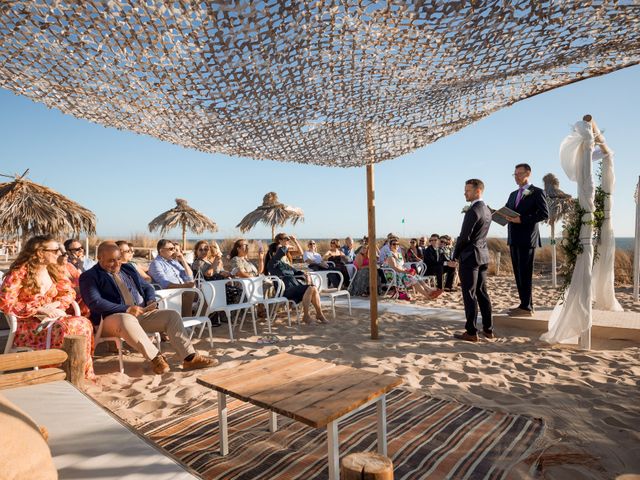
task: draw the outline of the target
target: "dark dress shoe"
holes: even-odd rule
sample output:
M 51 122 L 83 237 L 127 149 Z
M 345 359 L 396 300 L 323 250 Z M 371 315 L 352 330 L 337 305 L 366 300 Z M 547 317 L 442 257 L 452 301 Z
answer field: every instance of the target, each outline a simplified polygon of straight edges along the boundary
M 496 337 L 496 336 L 493 331 L 483 330 L 483 335 L 488 339 L 495 339 Z
M 464 333 L 455 333 L 454 336 L 457 339 L 473 342 L 478 342 L 478 338 L 477 334 L 475 335 L 468 334 L 467 332 L 462 332 Z

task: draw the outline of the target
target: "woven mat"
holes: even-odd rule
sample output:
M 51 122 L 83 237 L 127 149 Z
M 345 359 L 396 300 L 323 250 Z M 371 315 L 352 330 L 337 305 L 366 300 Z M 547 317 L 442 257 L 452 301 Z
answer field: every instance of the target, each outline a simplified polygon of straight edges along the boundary
M 387 398 L 388 455 L 393 460 L 395 479 L 496 479 L 519 478 L 531 467 L 529 458 L 544 430 L 543 420 L 520 415 L 503 413 L 396 389 Z M 229 456 L 219 456 L 217 410 L 215 400 L 201 400 L 168 419 L 152 422 L 142 427 L 141 432 L 206 479 L 272 480 L 277 479 L 328 479 L 326 431 L 314 429 L 282 416 L 278 417 L 279 430 L 271 435 L 268 430 L 268 417 L 265 410 L 228 397 L 229 418 Z M 375 406 L 373 405 L 339 422 L 340 457 L 355 452 L 376 450 L 376 427 Z

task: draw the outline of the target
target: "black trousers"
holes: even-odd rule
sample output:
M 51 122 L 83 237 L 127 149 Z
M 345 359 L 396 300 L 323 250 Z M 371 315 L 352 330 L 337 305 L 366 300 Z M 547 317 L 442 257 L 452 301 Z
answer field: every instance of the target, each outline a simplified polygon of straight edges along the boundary
M 479 307 L 482 318 L 482 323 L 484 331 L 493 331 L 491 302 L 486 287 L 486 282 L 488 265 L 467 265 L 461 264 L 459 268 L 459 275 L 460 279 L 465 312 L 466 321 L 465 328 L 468 334 L 473 335 L 477 335 L 476 322 Z
M 427 267 L 425 274 L 426 275 L 432 275 L 436 277 L 436 288 L 441 289 L 442 289 L 443 273 L 443 266 L 441 265 L 436 265 L 434 266 L 432 265 Z
M 453 288 L 453 284 L 455 277 L 455 267 L 444 266 L 443 269 L 443 274 L 444 288 L 448 289 L 452 289 Z
M 531 311 L 533 310 L 532 291 L 532 280 L 534 260 L 535 253 L 535 249 L 527 246 L 515 246 L 511 245 L 510 250 L 512 264 L 520 301 L 519 308 Z

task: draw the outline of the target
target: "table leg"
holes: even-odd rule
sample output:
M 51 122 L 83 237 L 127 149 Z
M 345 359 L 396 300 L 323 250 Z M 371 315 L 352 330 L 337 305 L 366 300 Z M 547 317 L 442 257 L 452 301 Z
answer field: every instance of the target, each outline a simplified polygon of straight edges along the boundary
M 339 480 L 340 476 L 339 461 L 339 452 L 338 421 L 332 421 L 327 424 L 328 450 L 329 480 Z
M 229 453 L 228 446 L 228 436 L 227 413 L 226 396 L 223 392 L 218 392 L 218 409 L 219 431 L 220 455 L 225 456 Z
M 382 455 L 387 455 L 387 440 L 386 417 L 386 395 L 382 395 L 376 402 L 377 418 L 377 425 L 378 447 L 378 453 Z
M 277 414 L 274 412 L 269 411 L 269 430 L 271 433 L 276 432 L 278 427 L 277 424 Z

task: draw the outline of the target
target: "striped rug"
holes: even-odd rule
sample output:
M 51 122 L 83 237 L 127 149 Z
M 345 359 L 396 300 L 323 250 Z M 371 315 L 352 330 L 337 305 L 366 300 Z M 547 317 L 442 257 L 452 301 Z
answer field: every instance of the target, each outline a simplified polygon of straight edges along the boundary
M 494 479 L 521 478 L 529 466 L 524 462 L 531 454 L 544 429 L 542 420 L 520 415 L 502 413 L 396 389 L 387 398 L 388 454 L 394 463 L 395 479 Z M 194 470 L 203 478 L 231 480 L 328 479 L 326 431 L 312 428 L 279 415 L 279 431 L 269 434 L 267 413 L 262 409 L 228 397 L 230 454 L 224 458 L 219 455 L 217 416 L 215 400 L 203 400 L 184 409 L 171 418 L 146 424 L 141 432 Z M 355 452 L 376 450 L 376 428 L 375 405 L 340 422 L 340 456 Z

